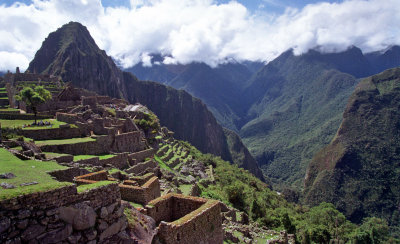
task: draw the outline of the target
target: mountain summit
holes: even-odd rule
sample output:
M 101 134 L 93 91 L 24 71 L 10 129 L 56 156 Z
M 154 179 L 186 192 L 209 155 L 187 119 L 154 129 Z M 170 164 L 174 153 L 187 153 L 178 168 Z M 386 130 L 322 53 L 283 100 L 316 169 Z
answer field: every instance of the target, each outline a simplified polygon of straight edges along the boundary
M 75 85 L 93 91 L 99 92 L 105 95 L 109 95 L 113 97 L 126 98 L 127 96 L 122 73 L 113 62 L 112 58 L 106 55 L 105 51 L 99 49 L 86 27 L 76 22 L 70 22 L 49 35 L 45 40 L 28 67 L 28 71 L 59 76 L 65 81 L 70 81 Z
M 188 141 L 203 152 L 210 153 L 220 156 L 224 159 L 240 165 L 249 170 L 258 177 L 263 179 L 262 174 L 255 160 L 248 152 L 237 136 L 239 142 L 235 147 L 228 145 L 228 141 L 223 129 L 217 122 L 213 115 L 201 100 L 193 97 L 188 93 L 182 90 L 178 90 L 153 82 L 140 81 L 133 74 L 121 71 L 104 51 L 99 49 L 86 27 L 76 22 L 70 22 L 49 35 L 44 41 L 28 68 L 29 72 L 37 72 L 45 74 L 60 76 L 64 81 L 70 81 L 75 85 L 95 92 L 104 95 L 125 99 L 132 103 L 138 102 L 145 105 L 159 116 L 161 124 L 174 131 L 177 139 Z M 239 151 L 233 153 L 229 149 L 237 149 L 241 145 Z

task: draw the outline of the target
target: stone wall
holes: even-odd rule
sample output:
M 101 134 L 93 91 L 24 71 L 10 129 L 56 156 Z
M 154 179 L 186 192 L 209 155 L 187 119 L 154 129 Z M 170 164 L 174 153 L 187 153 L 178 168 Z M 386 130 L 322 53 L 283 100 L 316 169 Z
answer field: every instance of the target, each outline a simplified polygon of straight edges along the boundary
M 57 179 L 57 181 L 64 182 L 73 182 L 74 178 L 80 176 L 91 173 L 87 170 L 82 168 L 75 167 L 71 167 L 71 168 L 53 171 L 49 172 L 49 174 L 53 177 Z
M 151 148 L 146 150 L 145 150 L 130 154 L 129 153 L 129 157 L 130 161 L 136 160 L 136 162 L 141 162 L 145 160 L 146 158 L 150 158 L 154 157 L 154 155 L 156 151 L 156 149 Z
M 45 192 L 40 192 L 21 196 L 12 199 L 0 201 L 0 243 L 99 243 L 108 243 L 107 238 L 112 237 L 125 230 L 127 226 L 127 222 L 126 218 L 123 214 L 119 189 L 117 184 L 110 184 L 78 194 L 75 186 L 73 185 Z
M 44 129 L 36 129 L 22 130 L 21 133 L 23 136 L 34 139 L 35 140 L 46 140 L 63 139 L 67 139 L 80 137 L 83 135 L 82 134 L 79 128 L 48 128 Z
M 155 176 L 155 174 L 153 173 L 148 173 L 142 176 L 135 176 L 129 177 L 129 180 L 134 181 L 136 181 L 139 185 L 143 185 L 144 184 L 149 180 Z
M 88 105 L 89 106 L 94 108 L 96 107 L 98 102 L 97 100 L 97 96 L 92 96 L 88 97 L 82 97 L 81 99 L 83 107 L 84 106 Z
M 41 81 L 55 83 L 59 81 L 59 78 L 54 76 L 46 75 L 31 73 L 8 73 L 4 75 L 4 80 L 8 83 L 13 83 L 17 81 Z
M 127 173 L 131 173 L 135 175 L 139 175 L 145 171 L 146 169 L 150 168 L 152 169 L 158 166 L 158 165 L 159 164 L 152 159 L 142 163 L 139 163 L 133 166 L 126 170 Z
M 125 184 L 125 183 L 119 185 L 121 193 L 121 198 L 124 200 L 138 203 L 142 204 L 146 204 L 150 201 L 160 196 L 160 187 L 159 180 L 158 178 L 154 176 L 141 186 L 135 186 L 130 183 Z
M 48 101 L 45 103 L 38 106 L 37 108 L 39 112 L 45 112 L 54 115 L 59 111 L 63 111 L 61 112 L 64 113 L 70 108 L 80 105 L 80 101 L 75 101 L 71 100 L 65 101 L 59 100 L 58 97 L 52 97 L 54 98 L 49 101 Z
M 0 119 L 11 120 L 34 120 L 35 118 L 34 114 L 0 114 Z M 37 118 L 39 120 L 44 119 L 48 119 L 53 118 L 53 116 L 47 115 L 37 115 L 36 119 Z
M 59 121 L 64 122 L 70 124 L 74 124 L 79 121 L 80 122 L 84 122 L 82 119 L 75 114 L 61 113 L 56 113 L 56 119 Z
M 99 157 L 95 157 L 91 158 L 83 159 L 75 161 L 75 163 L 77 163 L 81 165 L 87 165 L 98 166 L 102 166 L 100 162 Z
M 41 145 L 40 147 L 42 151 L 48 152 L 61 153 L 75 155 L 84 155 L 88 154 L 101 155 L 109 153 L 109 148 L 108 148 L 97 141 L 90 141 L 88 142 L 83 142 L 71 144 L 55 145 Z
M 111 148 L 112 151 L 117 152 L 135 152 L 143 150 L 147 147 L 146 146 L 142 141 L 142 135 L 139 130 L 126 133 L 120 134 L 115 135 L 115 138 Z
M 223 243 L 224 234 L 223 234 L 220 203 L 218 201 L 205 199 L 196 197 L 192 197 L 175 194 L 169 194 L 151 201 L 146 207 L 145 212 L 159 223 L 157 238 L 163 243 L 201 243 L 218 244 Z
M 88 154 L 93 155 L 98 155 L 109 154 L 109 152 L 120 153 L 129 152 L 133 152 L 145 149 L 144 142 L 136 143 L 141 139 L 140 132 L 131 132 L 118 135 L 113 135 L 113 131 L 110 135 L 95 136 L 96 141 L 83 142 L 71 144 L 55 145 L 44 145 L 40 146 L 41 150 L 47 152 L 51 152 L 68 154 L 77 155 L 84 155 Z M 152 156 L 154 153 L 154 149 L 148 149 L 150 150 L 141 151 L 135 154 L 129 154 L 128 157 L 129 161 L 132 161 L 132 157 L 137 157 L 141 159 L 143 158 Z
M 99 160 L 100 165 L 104 166 L 105 165 L 107 164 L 112 165 L 117 168 L 120 169 L 124 169 L 128 167 L 128 153 L 121 153 L 111 158 Z
M 110 179 L 108 176 L 108 172 L 103 170 L 101 171 L 100 171 L 83 175 L 75 177 L 73 180 L 75 182 L 79 185 L 82 184 L 89 184 L 94 183 L 98 181 L 105 181 Z

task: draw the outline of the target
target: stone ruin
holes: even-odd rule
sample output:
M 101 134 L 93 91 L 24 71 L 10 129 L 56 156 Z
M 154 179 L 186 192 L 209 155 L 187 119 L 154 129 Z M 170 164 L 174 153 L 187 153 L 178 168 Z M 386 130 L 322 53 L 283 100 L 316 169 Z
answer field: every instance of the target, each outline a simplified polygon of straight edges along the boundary
M 223 243 L 224 235 L 222 227 L 221 212 L 221 204 L 219 201 L 170 193 L 149 202 L 148 204 L 142 212 L 155 220 L 158 226 L 157 229 L 158 230 L 156 238 L 162 243 L 168 244 L 181 243 Z
M 126 180 L 124 180 L 118 185 L 121 195 L 122 200 L 143 204 L 146 204 L 152 200 L 160 196 L 160 186 L 159 179 L 153 174 L 151 173 L 141 177 L 140 176 L 132 177 Z M 114 178 L 110 177 L 106 171 L 98 171 L 100 172 L 91 173 L 75 177 L 73 181 L 79 185 L 95 183 L 99 181 L 113 181 L 118 182 L 118 180 Z
M 92 173 L 83 168 L 75 167 L 48 173 L 60 181 L 74 182 L 79 185 L 84 184 L 91 184 L 101 181 L 115 181 L 113 183 L 79 193 L 74 185 L 46 192 L 33 193 L 18 198 L 0 201 L 0 240 L 6 240 L 10 243 L 28 242 L 37 243 L 55 243 L 59 242 L 82 243 L 115 243 L 126 237 L 127 220 L 123 213 L 122 200 L 139 203 L 146 206 L 142 211 L 156 221 L 158 233 L 156 238 L 165 243 L 222 243 L 224 238 L 221 222 L 221 207 L 218 201 L 175 194 L 170 194 L 160 197 L 159 167 L 153 158 L 156 150 L 147 144 L 144 134 L 132 120 L 141 114 L 140 110 L 134 109 L 123 110 L 129 105 L 126 101 L 97 95 L 88 91 L 67 86 L 51 101 L 44 104 L 38 109 L 41 114 L 54 115 L 58 120 L 69 124 L 58 128 L 39 130 L 21 130 L 21 134 L 35 140 L 67 139 L 81 137 L 92 137 L 92 141 L 61 145 L 38 145 L 39 151 L 70 154 L 53 158 L 58 162 L 71 166 L 75 164 L 82 166 L 86 165 L 103 167 L 110 166 L 123 170 L 131 175 L 116 173 L 110 175 L 104 170 Z M 101 160 L 97 157 L 73 162 L 73 155 L 99 154 L 116 154 L 111 158 Z M 20 76 L 16 74 L 7 78 L 8 82 L 19 77 L 33 79 L 32 74 Z M 138 105 L 134 108 L 144 108 Z

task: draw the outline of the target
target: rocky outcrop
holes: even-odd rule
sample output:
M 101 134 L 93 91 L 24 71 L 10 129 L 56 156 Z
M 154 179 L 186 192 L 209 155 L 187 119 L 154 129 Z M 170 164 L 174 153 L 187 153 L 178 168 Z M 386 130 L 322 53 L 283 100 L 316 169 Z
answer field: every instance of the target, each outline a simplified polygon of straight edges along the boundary
M 265 180 L 256 160 L 253 157 L 243 143 L 239 136 L 234 132 L 230 130 L 224 128 L 224 132 L 227 139 L 228 146 L 231 153 L 233 162 L 239 166 L 240 167 L 248 170 L 252 173 L 258 178 L 264 181 L 266 181 Z
M 88 31 L 86 27 L 76 22 L 70 22 L 49 35 L 44 41 L 42 45 L 31 62 L 28 68 L 29 72 L 34 72 L 52 75 L 59 76 L 65 81 L 71 82 L 75 85 L 101 94 L 119 98 L 126 97 L 126 89 L 125 89 L 121 71 L 116 66 L 111 57 L 107 56 L 106 52 L 99 49 Z

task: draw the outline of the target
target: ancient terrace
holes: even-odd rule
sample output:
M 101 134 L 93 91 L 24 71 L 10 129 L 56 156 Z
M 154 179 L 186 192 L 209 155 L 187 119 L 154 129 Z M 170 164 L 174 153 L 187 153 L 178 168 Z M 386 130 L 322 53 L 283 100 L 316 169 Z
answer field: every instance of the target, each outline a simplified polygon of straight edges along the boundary
M 174 140 L 171 132 L 164 128 L 143 129 L 134 122 L 139 121 L 145 124 L 151 112 L 141 105 L 129 105 L 126 101 L 98 95 L 91 92 L 66 85 L 54 77 L 22 73 L 17 70 L 16 74 L 8 73 L 0 83 L 0 122 L 3 135 L 0 151 L 0 243 L 116 243 L 130 240 L 127 232 L 128 220 L 124 213 L 125 201 L 140 208 L 143 213 L 153 218 L 158 226 L 155 238 L 166 243 L 222 243 L 223 237 L 221 222 L 221 207 L 218 201 L 175 194 L 167 194 L 170 188 L 160 168 L 174 172 L 177 176 L 183 192 L 195 194 L 195 187 L 191 187 L 195 180 L 194 175 L 201 179 L 213 180 L 212 169 L 196 164 L 181 143 Z M 13 99 L 23 87 L 41 84 L 53 92 L 52 100 L 38 107 L 40 126 L 31 126 L 33 117 L 26 105 Z M 193 164 L 195 170 L 186 168 L 187 164 Z

